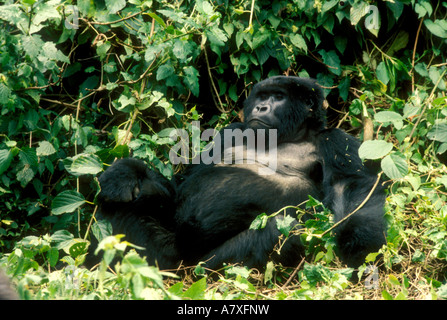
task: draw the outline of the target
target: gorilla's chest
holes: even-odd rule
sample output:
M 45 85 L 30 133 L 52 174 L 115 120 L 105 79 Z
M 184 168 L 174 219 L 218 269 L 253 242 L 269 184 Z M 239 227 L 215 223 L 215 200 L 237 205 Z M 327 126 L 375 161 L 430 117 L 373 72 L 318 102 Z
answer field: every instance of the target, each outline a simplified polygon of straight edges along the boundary
M 244 146 L 225 149 L 223 154 L 222 161 L 218 166 L 229 166 L 236 169 L 241 168 L 252 171 L 266 178 L 279 179 L 308 176 L 314 170 L 315 166 L 318 162 L 318 156 L 316 150 L 315 145 L 309 142 L 301 142 L 299 143 L 284 143 L 275 148 L 266 151 L 261 148 L 251 149 Z
M 243 194 L 252 193 L 253 197 L 257 197 L 265 196 L 265 192 L 257 193 L 259 186 L 265 191 L 266 187 L 270 190 L 272 197 L 268 197 L 269 201 L 276 198 L 283 203 L 293 203 L 305 201 L 309 195 L 317 196 L 319 193 L 319 185 L 322 175 L 322 168 L 314 144 L 307 142 L 299 143 L 285 143 L 281 144 L 275 149 L 264 152 L 257 150 L 231 148 L 224 151 L 224 155 L 228 159 L 231 155 L 232 163 L 219 163 L 215 169 L 224 168 L 228 175 L 226 181 L 225 187 L 231 186 L 231 190 L 240 192 Z M 223 194 L 228 193 L 225 188 Z

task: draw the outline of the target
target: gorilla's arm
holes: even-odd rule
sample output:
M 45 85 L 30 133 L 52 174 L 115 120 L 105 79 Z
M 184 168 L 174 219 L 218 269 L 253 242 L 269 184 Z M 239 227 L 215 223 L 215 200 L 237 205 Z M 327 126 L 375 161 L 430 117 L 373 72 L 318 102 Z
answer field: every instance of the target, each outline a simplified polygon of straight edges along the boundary
M 367 254 L 379 250 L 386 240 L 384 221 L 384 209 L 385 193 L 379 182 L 373 191 L 378 176 L 370 171 L 363 165 L 358 155 L 359 142 L 354 138 L 338 129 L 330 129 L 322 132 L 319 141 L 320 154 L 324 160 L 323 172 L 324 204 L 331 209 L 337 223 L 359 207 L 373 190 L 369 199 L 361 208 L 335 229 L 335 235 L 337 244 L 341 257 L 349 266 L 356 267 L 362 264 Z

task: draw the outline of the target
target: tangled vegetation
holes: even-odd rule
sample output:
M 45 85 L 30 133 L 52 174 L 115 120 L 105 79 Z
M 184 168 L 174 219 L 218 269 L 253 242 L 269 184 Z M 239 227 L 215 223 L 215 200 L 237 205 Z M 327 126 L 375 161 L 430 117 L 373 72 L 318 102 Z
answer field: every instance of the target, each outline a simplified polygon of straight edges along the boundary
M 447 57 L 447 2 L 422 0 L 395 1 L 221 0 L 131 0 L 76 1 L 4 0 L 0 2 L 0 237 L 0 266 L 5 270 L 22 299 L 427 299 L 447 299 L 447 114 L 446 83 Z M 95 197 L 99 189 L 96 178 L 114 159 L 131 155 L 145 160 L 167 177 L 183 169 L 168 162 L 168 152 L 173 143 L 167 134 L 171 128 L 187 128 L 193 132 L 192 121 L 200 121 L 202 128 L 219 128 L 238 119 L 242 103 L 253 83 L 277 73 L 314 77 L 325 89 L 329 126 L 343 128 L 363 141 L 359 156 L 376 164 L 388 185 L 386 211 L 388 226 L 387 244 L 377 253 L 372 253 L 359 271 L 347 268 L 338 261 L 330 232 L 332 221 L 326 209 L 315 211 L 316 219 L 307 221 L 302 239 L 308 244 L 307 256 L 296 266 L 286 267 L 269 263 L 264 270 L 249 270 L 241 266 L 227 266 L 224 270 L 210 271 L 203 265 L 182 267 L 177 270 L 161 270 L 148 264 L 132 247 L 121 235 L 113 236 L 106 222 L 96 220 Z M 104 255 L 101 263 L 90 271 L 82 265 L 92 237 L 102 240 L 97 253 Z M 307 209 L 314 210 L 322 204 L 311 198 Z M 116 256 L 119 264 L 110 265 Z M 253 223 L 262 223 L 265 215 Z

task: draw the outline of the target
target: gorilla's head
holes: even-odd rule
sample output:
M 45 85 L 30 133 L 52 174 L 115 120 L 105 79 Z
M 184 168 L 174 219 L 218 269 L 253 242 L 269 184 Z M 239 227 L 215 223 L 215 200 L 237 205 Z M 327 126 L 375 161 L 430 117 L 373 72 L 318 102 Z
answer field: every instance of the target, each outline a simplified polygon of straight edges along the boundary
M 293 140 L 301 130 L 306 128 L 320 130 L 326 126 L 326 116 L 324 111 L 322 105 L 324 99 L 322 90 L 313 79 L 295 77 L 279 76 L 275 76 L 260 82 L 254 86 L 252 92 L 245 102 L 244 107 L 244 122 L 252 129 L 278 129 L 278 137 L 280 141 Z

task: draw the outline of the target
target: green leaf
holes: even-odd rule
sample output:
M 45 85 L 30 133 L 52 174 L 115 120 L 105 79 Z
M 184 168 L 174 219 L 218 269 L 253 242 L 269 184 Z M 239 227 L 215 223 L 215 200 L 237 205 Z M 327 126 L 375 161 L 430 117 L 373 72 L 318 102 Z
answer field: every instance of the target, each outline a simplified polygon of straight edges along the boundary
M 104 60 L 106 57 L 108 52 L 112 45 L 111 44 L 109 41 L 98 41 L 97 45 L 96 50 L 100 58 L 100 60 Z
M 38 9 L 35 15 L 34 16 L 32 21 L 34 25 L 38 25 L 47 20 L 52 19 L 61 20 L 61 17 L 55 6 L 53 5 L 43 3 L 43 4 L 39 5 Z
M 164 28 L 166 28 L 166 25 L 162 18 L 160 17 L 154 13 L 150 12 L 146 13 L 151 17 L 157 22 Z
M 340 76 L 342 72 L 340 63 L 340 59 L 337 54 L 335 50 L 331 50 L 327 52 L 324 50 L 317 51 L 322 57 L 324 63 L 328 66 L 328 70 L 336 75 Z
M 382 111 L 377 113 L 374 117 L 376 121 L 383 123 L 391 122 L 398 130 L 402 129 L 403 125 L 403 117 L 399 114 L 395 112 L 391 111 Z
M 366 256 L 365 261 L 366 263 L 370 263 L 375 262 L 375 261 L 377 257 L 380 253 L 378 252 L 373 252 L 371 253 L 370 253 Z
M 447 122 L 440 122 L 435 124 L 427 134 L 427 137 L 431 140 L 442 142 L 444 143 L 447 142 Z
M 0 150 L 0 175 L 4 173 L 9 167 L 11 163 L 14 156 L 14 153 L 11 151 L 13 150 Z
M 97 220 L 92 226 L 92 230 L 93 234 L 98 241 L 99 242 L 100 242 L 107 237 L 112 235 L 113 231 L 111 223 L 107 220 Z
M 196 6 L 199 12 L 203 13 L 205 15 L 210 19 L 214 17 L 216 14 L 212 5 L 207 1 L 197 1 Z
M 61 61 L 66 63 L 70 63 L 69 58 L 65 55 L 59 50 L 57 48 L 55 43 L 51 42 L 45 42 L 45 43 L 42 48 L 43 52 L 42 52 L 45 56 L 47 58 L 51 60 Z
M 391 56 L 395 56 L 395 53 L 402 49 L 406 48 L 409 40 L 409 35 L 408 33 L 404 31 L 400 31 L 393 42 L 392 43 L 390 47 L 387 51 L 387 55 Z M 396 62 L 400 60 L 395 60 Z M 398 65 L 397 68 L 399 69 Z
M 88 243 L 83 241 L 81 242 L 77 242 L 70 246 L 69 251 L 70 256 L 76 259 L 79 255 L 86 253 L 86 251 Z
M 27 36 L 23 37 L 22 41 L 22 45 L 25 52 L 31 59 L 37 58 L 37 57 L 41 51 L 44 44 L 44 42 L 39 35 L 33 35 L 31 36 Z
M 183 282 L 179 281 L 171 286 L 168 290 L 168 291 L 176 296 L 181 296 L 183 293 L 183 289 L 184 285 Z
M 390 80 L 386 63 L 383 61 L 381 62 L 380 62 L 376 69 L 376 71 L 377 79 L 379 80 L 386 85 L 387 85 Z
M 159 81 L 163 80 L 173 75 L 175 71 L 173 67 L 170 62 L 167 63 L 159 67 L 157 71 L 156 80 Z
M 136 99 L 132 96 L 129 97 L 124 94 L 123 95 L 122 94 L 118 100 L 118 103 L 114 104 L 115 108 L 120 111 L 126 112 L 126 110 L 124 110 L 128 107 L 131 107 L 135 105 L 136 103 Z
M 59 259 L 59 251 L 55 248 L 50 248 L 50 249 L 47 253 L 47 255 L 48 261 L 51 267 L 55 267 Z
M 60 214 L 73 212 L 85 203 L 85 199 L 83 195 L 78 192 L 72 190 L 68 190 L 62 192 L 56 196 L 53 200 L 52 205 L 52 214 L 56 215 L 60 215 Z
M 52 234 L 51 236 L 51 240 L 52 246 L 53 246 L 59 250 L 63 249 L 68 245 L 70 245 L 73 241 L 74 237 L 69 231 L 65 230 L 59 230 Z
M 348 42 L 348 38 L 346 36 L 340 35 L 336 35 L 334 39 L 334 43 L 338 51 L 342 54 L 344 53 Z
M 185 75 L 184 82 L 188 89 L 190 89 L 193 94 L 197 97 L 199 96 L 199 72 L 194 67 L 190 66 L 184 68 Z
M 180 24 L 185 24 L 185 20 L 182 18 L 185 17 L 185 13 L 181 12 L 173 12 L 175 11 L 160 9 L 162 10 L 156 10 L 160 13 L 164 15 L 173 21 L 174 21 Z
M 225 33 L 215 25 L 206 31 L 207 38 L 209 39 L 211 44 L 219 47 L 224 46 L 226 42 L 228 39 Z
M 394 300 L 392 295 L 385 290 L 383 290 L 382 293 L 383 298 L 386 300 Z
M 255 219 L 251 224 L 249 229 L 257 230 L 265 228 L 266 225 L 268 220 L 268 217 L 266 213 L 261 213 L 263 214 L 258 215 Z
M 205 297 L 206 283 L 206 277 L 203 277 L 203 278 L 199 280 L 192 284 L 189 288 L 183 295 L 186 298 L 188 298 L 192 300 L 200 300 L 204 298 Z
M 13 24 L 17 26 L 24 34 L 28 34 L 29 20 L 29 16 L 23 12 L 22 6 L 18 4 L 12 4 L 8 5 L 2 2 L 0 13 L 0 18 Z
M 402 153 L 398 152 L 394 152 L 382 159 L 381 163 L 381 167 L 384 172 L 389 178 L 394 179 L 402 179 L 407 175 L 408 171 L 408 166 L 406 158 Z
M 438 87 L 441 90 L 446 90 L 446 87 L 445 82 L 442 78 L 440 81 L 439 80 L 441 76 L 441 73 L 439 69 L 435 67 L 431 66 L 429 70 L 429 76 L 432 82 L 436 85 L 438 83 Z M 438 82 L 439 81 L 439 84 Z
M 109 12 L 113 14 L 123 9 L 126 5 L 126 1 L 124 0 L 105 0 L 106 6 Z
M 274 272 L 276 271 L 275 266 L 276 265 L 272 262 L 274 261 L 269 261 L 266 266 L 266 268 L 264 274 L 264 282 L 265 284 L 271 281 L 274 277 Z
M 393 275 L 391 273 L 388 277 L 388 279 L 389 283 L 390 283 L 396 286 L 401 286 L 401 285 L 400 281 Z
M 362 159 L 379 159 L 383 157 L 389 153 L 393 148 L 393 144 L 382 140 L 370 140 L 362 143 L 359 149 L 359 157 Z
M 142 290 L 144 289 L 144 282 L 142 276 L 139 274 L 137 273 L 132 276 L 130 285 L 131 291 L 136 299 L 140 298 Z
M 90 0 L 78 0 L 77 2 L 77 6 L 82 16 L 87 16 L 91 7 L 93 7 L 93 3 L 91 4 L 90 5 Z
M 347 101 L 349 93 L 350 85 L 351 81 L 349 76 L 347 77 L 346 77 L 342 80 L 340 82 L 338 86 L 339 92 L 340 97 L 344 100 L 342 101 Z
M 258 47 L 262 45 L 268 40 L 270 36 L 270 32 L 267 30 L 263 29 L 256 31 L 253 37 L 253 49 L 257 49 Z
M 156 267 L 150 266 L 148 266 L 146 260 L 141 258 L 141 259 L 143 263 L 138 269 L 139 274 L 140 274 L 145 277 L 156 283 L 159 287 L 163 287 L 163 278 L 159 271 Z
M 387 2 L 387 5 L 390 10 L 393 14 L 395 20 L 397 21 L 401 15 L 403 11 L 404 8 L 404 4 L 401 2 L 396 1 L 392 2 Z
M 286 215 L 283 219 L 276 219 L 276 225 L 278 229 L 283 235 L 287 237 L 289 235 L 290 231 L 294 226 L 293 222 L 294 224 L 295 219 L 290 216 Z
M 176 40 L 173 47 L 172 51 L 176 57 L 177 58 L 182 62 L 186 63 L 190 62 L 193 56 L 196 49 L 196 48 L 193 42 L 186 41 Z
M 48 156 L 53 154 L 56 153 L 56 150 L 50 142 L 46 141 L 43 141 L 39 142 L 39 146 L 38 148 L 37 146 L 36 153 L 38 157 L 43 156 Z
M 415 5 L 415 12 L 418 13 L 418 17 L 419 19 L 424 17 L 426 15 L 431 16 L 431 15 L 433 11 L 432 7 L 429 1 L 423 0 L 419 1 Z
M 2 83 L 0 83 L 0 104 L 6 105 L 8 102 L 12 92 L 9 87 Z
M 83 153 L 78 155 L 74 157 L 64 159 L 63 163 L 67 171 L 76 176 L 87 174 L 91 174 L 95 175 L 103 170 L 102 162 L 97 155 Z
M 438 154 L 442 154 L 447 151 L 447 143 L 441 143 L 438 148 L 437 153 Z
M 242 266 L 234 265 L 225 270 L 226 274 L 228 275 L 232 275 L 239 276 L 245 279 L 247 279 L 249 276 L 251 272 L 251 270 L 244 266 Z
M 329 280 L 332 276 L 331 271 L 327 268 L 319 264 L 318 265 L 314 265 L 308 264 L 306 263 L 303 268 L 303 273 L 309 282 L 310 283 L 315 286 L 318 282 L 325 282 Z
M 295 34 L 290 37 L 290 39 L 292 44 L 296 47 L 302 50 L 307 53 L 308 48 L 305 39 L 299 34 Z
M 435 20 L 434 22 L 428 19 L 426 19 L 425 21 L 424 19 L 424 24 L 431 33 L 438 37 L 443 38 L 447 38 L 447 21 L 443 20 Z
M 368 3 L 365 1 L 355 1 L 350 9 L 350 20 L 352 25 L 356 25 L 360 23 L 361 18 L 367 14 L 369 12 L 367 11 Z
M 18 171 L 16 176 L 18 181 L 20 181 L 22 187 L 24 187 L 34 178 L 35 174 L 34 170 L 27 165 L 26 165 L 19 171 Z
M 175 113 L 175 109 L 174 109 L 172 104 L 168 102 L 164 97 L 161 101 L 158 102 L 158 106 L 164 109 L 168 117 L 170 117 L 174 115 Z

